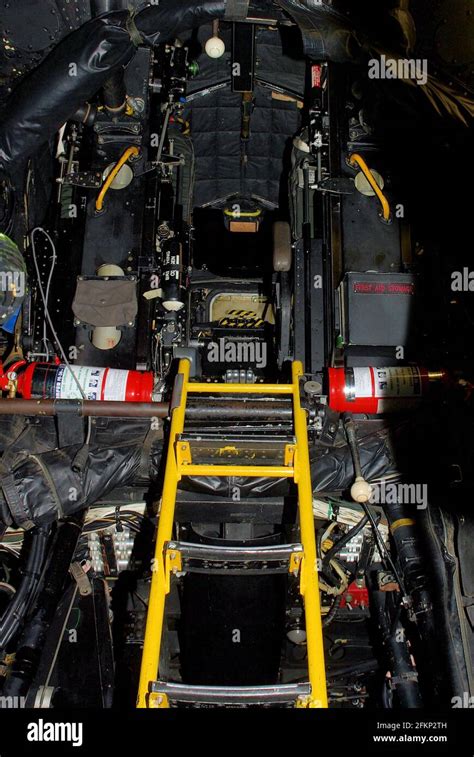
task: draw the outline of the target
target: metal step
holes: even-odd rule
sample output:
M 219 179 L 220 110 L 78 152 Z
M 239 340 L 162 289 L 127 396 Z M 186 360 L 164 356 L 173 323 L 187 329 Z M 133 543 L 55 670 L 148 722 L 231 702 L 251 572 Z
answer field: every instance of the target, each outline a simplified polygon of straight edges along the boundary
M 273 524 L 277 523 L 294 524 L 297 505 L 296 497 L 274 495 L 255 497 L 242 497 L 237 501 L 233 497 L 213 493 L 179 490 L 177 494 L 175 520 L 179 523 L 200 523 L 213 524 L 246 522 L 256 524 Z
M 178 462 L 185 464 L 206 464 L 221 465 L 230 464 L 271 465 L 293 465 L 296 441 L 293 435 L 282 435 L 278 428 L 278 433 L 272 435 L 267 431 L 265 435 L 233 434 L 226 434 L 223 440 L 222 430 L 218 435 L 207 433 L 195 433 L 179 434 L 176 448 Z
M 227 547 L 215 545 L 171 541 L 166 544 L 167 562 L 172 573 L 187 572 L 221 574 L 238 574 L 253 575 L 265 572 L 298 574 L 303 555 L 303 548 L 301 544 L 288 544 L 272 546 L 254 547 Z
M 311 688 L 309 683 L 283 684 L 260 686 L 232 687 L 228 686 L 197 686 L 160 681 L 152 682 L 151 691 L 157 707 L 173 705 L 178 703 L 199 706 L 234 707 L 283 705 L 293 706 L 299 698 L 307 698 L 310 694 Z

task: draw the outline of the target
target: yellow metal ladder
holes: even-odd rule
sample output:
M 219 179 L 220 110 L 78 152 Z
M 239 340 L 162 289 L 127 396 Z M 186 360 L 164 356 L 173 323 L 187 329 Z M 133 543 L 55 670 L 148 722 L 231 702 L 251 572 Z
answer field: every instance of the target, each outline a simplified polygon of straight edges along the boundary
M 171 702 L 193 702 L 219 705 L 293 703 L 298 707 L 327 708 L 327 698 L 316 545 L 312 501 L 312 490 L 306 414 L 300 403 L 300 378 L 304 375 L 301 362 L 292 363 L 292 384 L 216 384 L 189 382 L 190 364 L 188 360 L 180 360 L 172 401 L 170 434 L 154 560 L 142 659 L 137 706 L 141 708 L 169 707 Z M 308 682 L 304 684 L 293 684 L 253 687 L 206 687 L 160 681 L 158 676 L 166 597 L 169 592 L 171 575 L 191 568 L 198 561 L 224 560 L 227 568 L 252 559 L 263 561 L 266 569 L 282 570 L 283 564 L 290 573 L 299 576 L 300 591 L 304 602 L 307 640 Z M 297 487 L 301 544 L 257 549 L 220 548 L 219 553 L 208 547 L 172 541 L 178 483 L 183 476 L 210 476 L 239 476 L 293 479 Z M 201 394 L 262 395 L 266 397 L 284 395 L 291 396 L 293 407 L 294 445 L 286 445 L 284 465 L 233 465 L 193 464 L 187 443 L 182 441 L 188 395 Z

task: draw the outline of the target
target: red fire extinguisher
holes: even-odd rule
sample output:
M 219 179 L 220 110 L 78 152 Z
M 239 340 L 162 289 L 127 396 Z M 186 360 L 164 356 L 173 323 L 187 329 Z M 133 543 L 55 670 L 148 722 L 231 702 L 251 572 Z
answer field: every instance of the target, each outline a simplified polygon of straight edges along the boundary
M 376 367 L 328 368 L 328 382 L 329 406 L 333 411 L 366 414 L 379 414 L 407 409 L 418 404 L 427 394 L 433 382 L 443 382 L 446 378 L 445 371 L 433 372 L 418 366 L 405 366 L 401 367 Z
M 10 366 L 0 379 L 0 388 L 7 390 L 14 374 L 17 393 L 25 399 L 80 399 L 131 402 L 152 402 L 154 379 L 153 373 L 107 368 L 49 363 L 19 361 Z

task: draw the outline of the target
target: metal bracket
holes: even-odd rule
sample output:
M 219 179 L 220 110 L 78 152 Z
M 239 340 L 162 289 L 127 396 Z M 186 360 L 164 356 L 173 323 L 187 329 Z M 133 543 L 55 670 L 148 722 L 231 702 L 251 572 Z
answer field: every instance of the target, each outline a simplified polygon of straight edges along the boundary
M 69 185 L 87 188 L 101 188 L 103 181 L 102 172 L 94 172 L 82 171 L 80 172 L 66 174 L 63 178 L 61 183 L 64 185 Z
M 354 179 L 346 177 L 329 177 L 317 183 L 311 188 L 323 193 L 327 193 L 341 195 L 349 195 L 354 193 L 355 189 Z
M 162 708 L 166 709 L 169 708 L 169 703 L 167 695 L 159 692 L 150 692 L 148 696 L 148 705 L 149 709 Z
M 76 562 L 73 562 L 70 567 L 70 573 L 77 585 L 81 596 L 90 596 L 92 593 L 92 586 L 90 581 L 87 575 L 84 571 L 80 563 Z
M 166 593 L 168 594 L 170 590 L 170 584 L 171 574 L 176 574 L 182 571 L 182 559 L 180 551 L 169 544 L 165 553 L 165 571 Z

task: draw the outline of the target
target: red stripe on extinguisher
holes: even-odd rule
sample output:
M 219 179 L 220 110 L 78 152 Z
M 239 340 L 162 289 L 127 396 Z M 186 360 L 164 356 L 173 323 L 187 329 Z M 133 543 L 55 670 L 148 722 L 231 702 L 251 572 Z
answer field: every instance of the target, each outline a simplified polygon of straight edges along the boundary
M 109 370 L 110 370 L 108 366 L 104 372 L 102 385 L 101 392 L 101 398 L 102 402 L 104 400 L 106 383 Z

